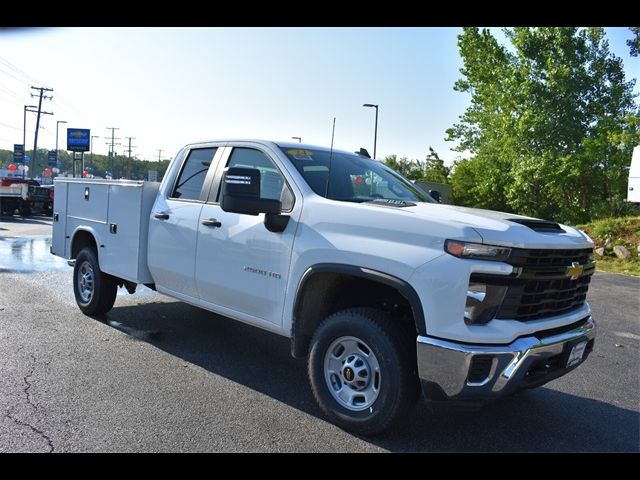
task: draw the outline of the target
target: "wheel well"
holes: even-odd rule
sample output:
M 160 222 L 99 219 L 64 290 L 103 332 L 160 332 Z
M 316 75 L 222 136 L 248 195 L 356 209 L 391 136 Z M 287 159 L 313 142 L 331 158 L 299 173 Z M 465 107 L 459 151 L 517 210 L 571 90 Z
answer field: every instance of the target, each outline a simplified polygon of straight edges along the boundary
M 415 291 L 405 284 L 414 295 L 408 295 L 406 289 L 402 292 L 399 284 L 392 284 L 401 280 L 386 276 L 377 279 L 369 274 L 363 274 L 360 268 L 348 273 L 338 272 L 319 272 L 306 275 L 301 282 L 295 303 L 292 326 L 292 355 L 297 358 L 307 356 L 311 338 L 319 324 L 328 316 L 343 309 L 354 307 L 371 307 L 390 312 L 412 333 L 424 333 L 424 317 Z
M 95 249 L 97 254 L 97 245 L 95 240 L 92 234 L 86 231 L 78 231 L 73 238 L 71 249 L 71 259 L 75 259 L 81 250 L 86 247 L 91 246 Z

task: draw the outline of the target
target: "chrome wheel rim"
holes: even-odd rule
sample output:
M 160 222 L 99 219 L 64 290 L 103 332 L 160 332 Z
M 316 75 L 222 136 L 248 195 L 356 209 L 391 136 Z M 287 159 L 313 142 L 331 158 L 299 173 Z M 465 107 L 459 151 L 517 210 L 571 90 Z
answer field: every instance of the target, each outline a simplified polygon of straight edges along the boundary
M 94 289 L 94 272 L 92 266 L 88 261 L 84 261 L 80 266 L 78 270 L 77 283 L 79 295 L 83 303 L 89 303 L 92 297 Z
M 352 336 L 343 336 L 333 341 L 325 353 L 324 364 L 324 373 L 326 384 L 333 398 L 343 407 L 352 411 L 362 411 L 370 408 L 379 396 L 381 381 L 380 365 L 371 348 L 364 341 Z

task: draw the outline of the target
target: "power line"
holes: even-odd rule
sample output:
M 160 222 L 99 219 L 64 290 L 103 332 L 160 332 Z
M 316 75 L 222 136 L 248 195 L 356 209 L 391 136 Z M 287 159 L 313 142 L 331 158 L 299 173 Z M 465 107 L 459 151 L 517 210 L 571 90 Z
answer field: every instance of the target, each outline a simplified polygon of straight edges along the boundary
M 9 72 L 1 68 L 0 67 L 0 72 L 28 86 L 29 86 L 29 82 L 27 82 L 23 80 Z
M 31 76 L 27 73 L 14 65 L 6 59 L 0 56 L 0 61 L 11 69 L 31 82 L 38 83 L 43 83 Z
M 6 95 L 2 92 L 0 92 L 0 99 L 1 99 L 8 102 L 12 102 L 16 104 L 17 105 L 23 104 L 24 102 L 19 101 L 13 98 L 7 97 L 9 96 L 3 96 Z
M 0 122 L 0 125 L 13 129 L 18 130 L 20 131 L 21 129 L 2 122 Z
M 24 97 L 22 97 L 16 92 L 10 89 L 3 85 L 0 85 L 0 89 L 2 89 L 5 93 L 10 95 L 20 101 L 24 101 Z
M 13 74 L 0 68 L 2 72 L 26 85 L 33 83 L 43 83 L 33 77 L 23 70 L 17 67 L 7 60 L 0 56 L 0 64 L 3 64 L 14 71 L 14 72 L 28 80 L 26 81 L 17 77 Z M 69 100 L 64 96 L 58 92 L 56 95 L 57 98 L 63 105 L 74 110 L 85 118 L 96 123 L 100 123 L 93 116 L 89 115 L 78 108 Z

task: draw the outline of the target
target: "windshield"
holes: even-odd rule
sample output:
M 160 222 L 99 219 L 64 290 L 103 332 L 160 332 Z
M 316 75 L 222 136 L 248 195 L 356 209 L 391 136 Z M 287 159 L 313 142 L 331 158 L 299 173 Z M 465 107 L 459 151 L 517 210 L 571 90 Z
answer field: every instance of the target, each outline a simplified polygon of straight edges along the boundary
M 282 150 L 316 194 L 334 200 L 356 202 L 364 202 L 385 200 L 397 202 L 425 202 L 434 203 L 433 199 L 417 186 L 405 179 L 396 172 L 380 162 L 357 155 L 334 151 L 331 160 L 331 173 L 329 177 L 329 162 L 330 152 L 322 150 L 282 148 Z

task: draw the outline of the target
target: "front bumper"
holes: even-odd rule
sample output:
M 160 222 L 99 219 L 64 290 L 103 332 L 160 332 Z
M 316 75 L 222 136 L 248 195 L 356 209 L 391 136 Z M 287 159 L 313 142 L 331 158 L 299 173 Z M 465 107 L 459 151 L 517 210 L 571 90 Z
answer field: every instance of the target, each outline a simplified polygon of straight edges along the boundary
M 574 369 L 584 361 L 592 350 L 595 341 L 596 327 L 592 318 L 588 317 L 566 332 L 556 333 L 558 329 L 539 332 L 535 334 L 517 339 L 509 345 L 474 345 L 448 341 L 426 336 L 417 336 L 417 355 L 418 369 L 424 392 L 429 399 L 438 401 L 453 400 L 465 402 L 483 403 L 513 393 L 519 389 L 536 387 L 561 376 Z M 581 361 L 568 367 L 566 365 L 573 346 L 581 344 L 587 342 Z

